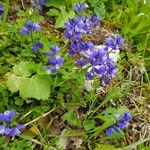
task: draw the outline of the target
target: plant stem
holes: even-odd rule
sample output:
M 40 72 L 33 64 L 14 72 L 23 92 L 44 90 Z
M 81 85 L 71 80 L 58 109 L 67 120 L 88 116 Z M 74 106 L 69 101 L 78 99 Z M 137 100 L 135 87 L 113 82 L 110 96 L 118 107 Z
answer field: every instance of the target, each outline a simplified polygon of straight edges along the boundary
M 29 122 L 23 125 L 27 126 L 31 124 L 44 117 L 51 113 L 51 112 L 55 110 L 56 109 L 54 109 L 50 110 L 50 111 L 46 113 L 41 116 L 40 116 Z
M 5 24 L 7 19 L 9 8 L 9 0 L 6 0 L 4 8 L 4 16 L 3 21 Z

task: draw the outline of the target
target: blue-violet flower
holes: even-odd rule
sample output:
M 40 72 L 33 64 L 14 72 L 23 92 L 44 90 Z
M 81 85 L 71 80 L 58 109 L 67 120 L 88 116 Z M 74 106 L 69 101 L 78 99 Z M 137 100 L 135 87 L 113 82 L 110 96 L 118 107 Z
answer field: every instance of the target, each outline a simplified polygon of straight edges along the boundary
M 111 126 L 106 129 L 106 134 L 108 135 L 112 135 L 113 132 L 119 132 L 119 130 L 124 129 L 126 128 L 129 123 L 129 122 L 132 118 L 132 115 L 128 112 L 124 112 L 124 113 L 120 115 L 120 114 L 117 113 L 118 118 L 116 119 L 115 117 L 115 124 Z
M 4 12 L 4 9 L 2 5 L 0 5 L 0 14 L 1 16 Z
M 32 31 L 34 31 L 38 32 L 41 28 L 38 24 L 38 23 L 30 21 L 27 21 L 24 26 L 24 28 L 20 30 L 21 33 L 25 35 L 29 35 Z
M 86 3 L 79 3 L 81 2 L 78 3 L 74 5 L 74 11 L 78 12 L 83 10 L 89 7 L 88 6 Z
M 9 122 L 14 118 L 15 114 L 15 110 L 7 111 L 9 110 L 5 111 L 4 113 L 0 113 L 0 120 L 4 122 Z
M 33 51 L 34 53 L 38 53 L 39 52 L 39 48 L 43 48 L 45 46 L 40 42 L 36 42 L 33 46 Z

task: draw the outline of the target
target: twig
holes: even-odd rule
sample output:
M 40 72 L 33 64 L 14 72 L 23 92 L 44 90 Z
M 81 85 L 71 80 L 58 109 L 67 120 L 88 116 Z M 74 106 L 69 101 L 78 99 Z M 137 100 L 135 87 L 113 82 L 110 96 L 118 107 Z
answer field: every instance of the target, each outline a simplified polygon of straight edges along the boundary
M 21 0 L 21 3 L 24 10 L 25 10 L 25 7 L 24 2 L 25 1 Z
M 51 113 L 51 112 L 55 110 L 56 109 L 54 109 L 50 110 L 50 111 L 46 113 L 41 116 L 40 116 L 29 122 L 23 125 L 27 126 L 31 124 L 44 117 Z
M 30 111 L 26 113 L 26 114 L 21 117 L 19 121 L 20 121 L 33 112 L 33 110 L 30 110 Z

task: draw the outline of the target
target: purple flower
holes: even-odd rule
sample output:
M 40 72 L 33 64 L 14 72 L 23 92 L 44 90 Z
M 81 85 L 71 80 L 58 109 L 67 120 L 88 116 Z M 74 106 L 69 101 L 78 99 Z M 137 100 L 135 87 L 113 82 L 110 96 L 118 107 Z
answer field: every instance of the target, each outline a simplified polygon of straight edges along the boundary
M 85 75 L 86 80 L 87 79 L 93 79 L 95 75 L 100 77 L 102 81 L 103 84 L 109 84 L 110 82 L 110 78 L 115 77 L 116 75 L 117 70 L 116 63 L 110 55 L 110 51 L 112 47 L 112 49 L 117 49 L 122 47 L 123 38 L 122 37 L 118 35 L 115 39 L 111 37 L 110 37 L 105 41 L 105 45 L 101 46 L 103 47 L 99 49 L 97 49 L 92 42 L 88 41 L 83 41 L 83 36 L 86 34 L 92 34 L 94 29 L 97 27 L 100 21 L 100 17 L 92 15 L 88 17 L 84 16 L 74 17 L 76 18 L 69 19 L 67 23 L 65 23 L 65 28 L 64 35 L 68 40 L 69 38 L 69 52 L 71 56 L 72 56 L 79 59 L 75 62 L 81 67 L 87 65 L 87 67 L 89 66 Z M 80 3 L 76 4 L 74 9 L 78 12 L 84 8 L 84 4 Z
M 25 127 L 25 125 L 17 125 L 16 127 L 10 128 L 9 123 L 14 117 L 16 112 L 14 111 L 16 110 L 7 111 L 9 110 L 5 111 L 4 113 L 0 113 L 0 120 L 4 122 L 7 122 L 7 126 L 1 125 L 0 126 L 0 134 L 5 135 L 3 134 L 11 136 L 15 136 L 20 134 L 20 129 L 26 128 Z
M 45 46 L 40 42 L 36 42 L 35 45 L 40 48 L 43 48 Z
M 25 23 L 25 27 L 31 31 L 38 31 L 42 28 L 38 25 L 38 23 L 30 21 L 28 21 Z
M 85 77 L 87 79 L 88 79 L 92 80 L 94 77 L 94 75 L 92 73 L 88 72 L 86 72 Z
M 43 5 L 47 4 L 46 3 L 46 0 L 40 0 L 40 4 Z
M 13 136 L 13 137 L 18 135 L 22 132 L 20 130 L 25 128 L 25 125 L 17 125 L 17 126 L 12 128 L 12 130 L 10 127 L 2 125 L 0 125 L 0 134 L 4 135 L 5 134 L 6 135 Z
M 0 134 L 5 135 L 3 134 L 8 135 L 9 135 L 10 131 L 10 128 L 8 126 L 0 125 Z
M 126 112 L 122 114 L 121 117 L 124 121 L 128 122 L 128 121 L 132 120 L 132 115 L 130 113 Z
M 76 55 L 77 51 L 77 46 L 75 42 L 71 42 L 69 46 L 69 54 L 73 56 Z
M 81 41 L 72 41 L 69 46 L 69 51 L 70 55 L 74 56 L 75 55 L 78 53 L 82 53 L 83 55 L 87 55 L 86 54 L 88 50 L 92 50 L 94 48 L 94 44 L 93 43 L 88 41 L 84 41 L 84 42 L 80 40 Z
M 115 118 L 115 124 L 114 125 L 107 128 L 106 130 L 106 134 L 108 135 L 112 135 L 112 133 L 117 131 L 118 133 L 119 129 L 125 129 L 129 123 L 129 122 L 132 118 L 131 114 L 127 112 L 125 112 L 122 114 L 117 113 L 117 117 L 119 118 Z
M 20 130 L 25 128 L 25 125 L 17 125 L 17 126 L 12 128 L 10 131 L 9 135 L 14 137 L 15 136 L 19 135 L 21 132 Z
M 39 52 L 39 48 L 43 48 L 45 46 L 40 42 L 36 42 L 33 46 L 33 51 L 34 53 L 38 53 Z
M 39 51 L 37 46 L 35 44 L 33 47 L 33 52 L 37 54 Z
M 116 38 L 117 39 L 115 39 L 111 37 L 107 38 L 105 43 L 106 43 L 107 46 L 115 50 L 118 49 L 122 49 L 122 44 L 124 41 L 123 37 L 121 35 L 117 35 Z
M 74 10 L 74 11 L 78 12 L 83 10 L 89 7 L 88 6 L 86 3 L 77 3 L 76 5 L 75 3 Z
M 15 114 L 15 110 L 7 111 L 9 110 L 5 111 L 4 113 L 0 113 L 0 120 L 4 122 L 9 122 L 14 118 Z
M 55 57 L 54 55 L 53 57 L 49 58 L 48 63 L 53 66 L 58 66 L 55 68 L 60 68 L 63 63 L 63 61 L 64 61 L 62 57 L 58 56 Z
M 106 69 L 105 65 L 96 65 L 98 66 L 94 66 L 93 69 L 94 72 L 101 76 L 101 75 L 105 74 L 106 70 Z
M 95 16 L 93 15 L 92 14 L 91 19 L 93 23 L 93 27 L 96 28 L 100 21 L 100 17 L 99 16 Z
M 107 128 L 106 131 L 107 136 L 108 135 L 112 135 L 113 132 L 119 132 L 119 128 L 118 128 L 115 126 L 111 126 Z
M 106 75 L 102 75 L 102 77 L 101 77 L 104 85 L 110 84 L 110 80 L 108 76 Z
M 26 26 L 24 28 L 20 30 L 21 33 L 25 35 L 31 34 L 29 33 L 32 31 L 36 31 L 36 32 L 40 30 L 41 28 L 38 24 L 38 23 L 30 21 L 27 21 L 24 26 Z
M 106 39 L 106 44 L 107 46 L 113 48 L 111 49 L 116 49 L 116 43 L 114 39 L 115 38 L 110 37 Z
M 60 49 L 60 48 L 55 45 L 53 45 L 49 48 L 56 54 L 59 53 Z
M 44 55 L 51 57 L 53 56 L 52 52 L 48 51 L 47 51 L 43 53 L 46 54 Z
M 108 53 L 108 49 L 105 47 L 102 48 L 97 50 L 91 50 L 87 51 L 86 55 L 90 64 L 91 64 L 93 74 L 98 75 L 102 80 L 104 84 L 109 84 L 110 82 L 109 80 L 110 78 L 115 76 L 116 70 L 116 65 L 113 60 L 109 58 Z
M 4 9 L 2 5 L 0 5 L 0 14 L 1 16 L 4 12 Z
M 124 38 L 120 35 L 117 35 L 116 38 L 116 44 L 119 49 L 122 49 L 122 43 L 124 42 Z
M 64 59 L 62 57 L 58 56 L 56 56 L 57 52 L 58 54 L 60 50 L 57 46 L 54 45 L 50 47 L 51 51 L 47 51 L 43 53 L 47 56 L 49 56 L 48 63 L 47 61 L 47 66 L 45 66 L 46 69 L 48 74 L 50 74 L 52 72 L 53 73 L 57 73 L 57 71 L 60 67 L 61 69 L 62 63 L 63 65 Z
M 25 35 L 29 35 L 30 33 L 30 31 L 25 27 L 19 31 L 21 32 L 21 33 Z
M 64 59 L 62 57 L 58 56 L 56 57 L 50 58 L 48 62 L 49 64 L 49 65 L 44 67 L 46 68 L 48 74 L 50 74 L 52 72 L 53 73 L 57 73 L 57 71 L 60 67 L 61 69 L 62 63 L 63 65 Z
M 87 63 L 87 61 L 86 60 L 81 58 L 82 59 L 78 59 L 76 62 L 76 64 L 82 67 L 86 65 Z
M 51 56 L 53 57 L 49 58 L 48 62 L 51 66 L 52 64 L 53 66 L 57 64 L 57 58 L 55 56 Z
M 122 120 L 117 122 L 116 121 L 116 126 L 122 129 L 125 129 L 127 126 L 128 124 L 129 123 Z
M 84 34 L 90 34 L 91 32 L 91 24 L 90 19 L 83 16 L 81 16 L 71 19 L 69 19 L 67 23 L 65 23 L 66 30 L 64 32 L 65 37 L 70 40 L 74 40 L 81 39 L 83 33 Z

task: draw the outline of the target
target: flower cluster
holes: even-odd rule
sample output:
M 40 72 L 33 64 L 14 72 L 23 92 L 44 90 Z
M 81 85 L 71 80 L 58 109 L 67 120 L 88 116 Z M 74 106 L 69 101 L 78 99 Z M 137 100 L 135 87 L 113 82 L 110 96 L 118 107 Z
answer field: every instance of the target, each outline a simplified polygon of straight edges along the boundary
M 29 35 L 32 31 L 36 31 L 36 32 L 40 31 L 41 28 L 38 24 L 38 23 L 30 21 L 28 21 L 24 24 L 24 28 L 20 30 L 21 33 L 25 35 Z
M 120 50 L 122 47 L 123 38 L 119 35 L 118 35 L 114 38 L 111 37 L 107 38 L 105 42 L 102 47 L 97 49 L 97 47 L 90 41 L 83 40 L 83 36 L 84 37 L 88 34 L 93 34 L 93 30 L 98 26 L 100 19 L 100 17 L 96 16 L 90 16 L 86 17 L 84 16 L 80 16 L 72 19 L 69 19 L 67 23 L 65 23 L 66 30 L 64 31 L 64 35 L 69 41 L 69 52 L 71 56 L 73 56 L 76 60 L 76 64 L 81 67 L 86 67 L 87 71 L 84 78 L 92 80 L 94 77 L 94 75 L 98 75 L 102 80 L 104 84 L 109 84 L 110 80 L 110 78 L 114 77 L 116 73 L 116 61 L 113 60 L 109 53 L 114 50 L 115 50 L 115 55 L 119 48 Z M 82 8 L 82 6 L 80 3 L 75 5 L 75 8 Z
M 2 5 L 0 5 L 0 14 L 1 16 L 4 12 L 4 9 Z
M 61 69 L 62 63 L 63 65 L 64 59 L 61 57 L 56 55 L 58 54 L 60 50 L 57 46 L 53 45 L 50 47 L 50 51 L 48 51 L 44 52 L 45 55 L 49 57 L 48 60 L 48 62 L 46 66 L 47 72 L 49 75 L 52 71 L 52 73 L 57 73 L 57 71 L 60 67 Z
M 84 33 L 85 34 L 92 34 L 92 30 L 97 26 L 100 20 L 100 17 L 96 16 L 85 17 L 83 16 L 78 16 L 80 17 L 76 17 L 72 19 L 69 19 L 67 23 L 65 23 L 66 30 L 64 32 L 65 37 L 70 40 L 73 41 L 80 41 Z
M 58 54 L 60 50 L 57 46 L 54 45 L 50 47 L 50 51 L 48 51 L 44 52 L 44 55 L 49 56 L 49 58 L 46 66 L 45 67 L 46 71 L 47 69 L 47 74 L 53 73 L 57 73 L 57 71 L 60 67 L 61 69 L 62 63 L 63 65 L 64 59 L 61 57 L 56 55 Z M 30 33 L 30 32 L 34 31 L 38 31 L 42 28 L 38 25 L 39 24 L 31 21 L 27 21 L 25 24 L 25 26 L 22 30 L 21 28 L 21 33 L 25 35 L 29 35 Z M 33 45 L 32 49 L 35 54 L 38 54 L 39 53 L 39 49 L 44 47 L 44 45 L 40 42 L 38 41 L 34 44 Z M 35 41 L 35 39 L 32 39 L 32 41 Z
M 129 123 L 129 122 L 132 118 L 131 114 L 127 112 L 126 112 L 122 114 L 117 114 L 119 119 L 115 119 L 115 124 L 111 126 L 106 129 L 106 134 L 108 135 L 112 135 L 113 132 L 119 132 L 120 129 L 125 129 Z
M 13 136 L 13 137 L 18 135 L 22 132 L 20 130 L 25 128 L 25 125 L 18 125 L 12 128 L 10 128 L 9 124 L 12 119 L 14 118 L 15 114 L 16 114 L 14 110 L 8 111 L 8 110 L 3 113 L 0 113 L 0 120 L 4 122 L 6 122 L 7 125 L 6 126 L 2 125 L 0 125 L 0 134 L 2 134 L 3 136 L 3 134 L 11 136 Z
M 116 39 L 115 39 L 111 37 L 107 38 L 105 43 L 106 43 L 107 46 L 115 50 L 120 49 L 122 49 L 122 44 L 124 40 L 121 35 L 116 36 Z
M 85 77 L 87 78 L 85 79 L 92 79 L 90 78 L 95 76 L 93 75 L 98 75 L 100 78 L 101 76 L 101 78 L 104 83 L 105 84 L 109 84 L 109 78 L 114 77 L 116 72 L 116 65 L 113 60 L 109 57 L 108 52 L 108 48 L 104 46 L 103 48 L 97 50 L 93 50 L 89 52 L 88 56 L 89 58 L 89 62 L 91 66 L 88 70 Z
M 78 12 L 83 10 L 89 7 L 88 6 L 86 3 L 77 3 L 74 7 L 74 11 Z

